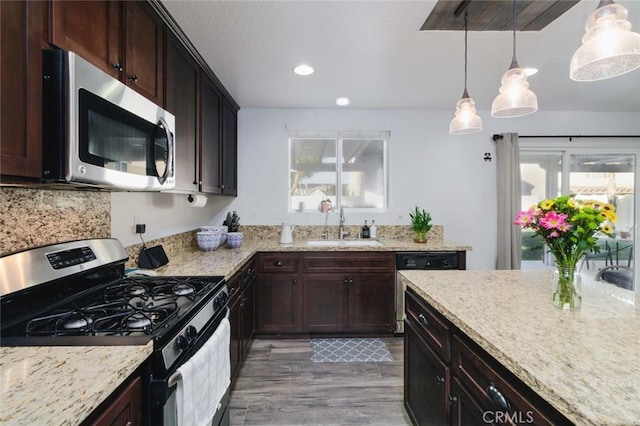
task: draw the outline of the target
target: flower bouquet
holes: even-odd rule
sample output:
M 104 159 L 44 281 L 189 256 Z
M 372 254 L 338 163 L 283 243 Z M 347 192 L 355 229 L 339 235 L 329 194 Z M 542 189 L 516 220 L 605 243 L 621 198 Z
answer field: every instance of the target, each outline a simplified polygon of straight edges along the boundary
M 544 200 L 527 210 L 519 212 L 515 219 L 514 224 L 520 226 L 524 229 L 530 229 L 543 238 L 549 250 L 555 258 L 557 269 L 554 275 L 555 286 L 554 291 L 554 305 L 560 308 L 572 310 L 580 308 L 581 298 L 576 267 L 579 261 L 588 251 L 599 252 L 597 238 L 602 234 L 610 236 L 615 232 L 612 224 L 616 221 L 615 207 L 611 204 L 594 201 L 583 201 L 575 199 L 575 193 L 553 199 Z

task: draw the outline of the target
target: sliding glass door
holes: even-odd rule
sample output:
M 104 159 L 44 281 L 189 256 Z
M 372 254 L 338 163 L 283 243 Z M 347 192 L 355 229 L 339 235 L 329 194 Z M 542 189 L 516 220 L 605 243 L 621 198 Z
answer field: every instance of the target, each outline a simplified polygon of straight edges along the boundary
M 640 174 L 638 160 L 640 153 L 637 149 L 626 149 L 622 147 L 610 147 L 605 150 L 592 148 L 586 145 L 574 147 L 560 147 L 558 142 L 546 144 L 525 142 L 521 141 L 520 160 L 522 187 L 522 208 L 525 209 L 547 198 L 553 198 L 563 194 L 575 194 L 578 199 L 591 200 L 610 203 L 616 207 L 615 235 L 611 237 L 602 236 L 599 240 L 600 253 L 589 253 L 579 267 L 583 276 L 590 279 L 607 281 L 623 288 L 640 290 L 634 272 L 638 263 L 637 259 L 638 225 L 638 201 L 636 195 Z M 522 269 L 553 268 L 553 257 L 546 253 L 544 241 L 525 230 L 522 236 Z

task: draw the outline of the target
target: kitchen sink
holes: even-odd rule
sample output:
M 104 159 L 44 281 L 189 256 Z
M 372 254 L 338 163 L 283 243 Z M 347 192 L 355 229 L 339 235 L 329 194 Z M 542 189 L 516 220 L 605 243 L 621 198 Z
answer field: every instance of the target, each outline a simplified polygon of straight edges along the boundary
M 381 242 L 373 240 L 368 241 L 366 240 L 308 240 L 307 243 L 308 246 L 326 247 L 375 247 L 384 246 Z

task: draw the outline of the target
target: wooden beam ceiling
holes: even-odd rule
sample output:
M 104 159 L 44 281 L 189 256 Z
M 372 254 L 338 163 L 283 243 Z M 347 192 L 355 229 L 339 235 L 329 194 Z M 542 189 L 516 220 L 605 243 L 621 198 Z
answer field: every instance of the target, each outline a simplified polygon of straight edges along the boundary
M 505 0 L 439 0 L 422 26 L 420 31 L 445 30 L 464 30 L 464 11 L 468 11 L 468 30 L 473 31 L 513 31 L 513 2 Z M 518 31 L 539 31 L 548 25 L 580 1 L 581 0 L 516 0 L 516 23 Z

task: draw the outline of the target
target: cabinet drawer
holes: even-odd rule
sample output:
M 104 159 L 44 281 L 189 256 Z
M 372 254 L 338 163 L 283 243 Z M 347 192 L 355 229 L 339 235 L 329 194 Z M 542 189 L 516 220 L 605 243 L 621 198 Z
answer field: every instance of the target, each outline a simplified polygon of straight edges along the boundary
M 244 288 L 252 282 L 256 276 L 256 263 L 254 259 L 252 259 L 245 265 L 241 271 L 242 275 L 242 279 L 243 287 Z
M 258 262 L 259 272 L 297 272 L 300 258 L 298 254 L 284 253 L 261 253 Z
M 332 253 L 316 253 L 303 255 L 303 272 L 316 273 L 343 273 L 366 272 L 378 273 L 391 272 L 395 272 L 395 261 L 393 253 L 380 253 L 371 252 L 367 253 L 342 253 L 338 254 Z
M 450 361 L 451 357 L 450 347 L 451 335 L 451 330 L 446 320 L 441 319 L 439 315 L 419 302 L 409 289 L 405 294 L 406 302 L 406 313 L 407 319 L 412 321 L 417 327 L 420 334 L 439 354 L 445 362 Z
M 227 280 L 227 286 L 229 294 L 230 299 L 233 303 L 234 298 L 240 294 L 241 292 L 242 278 L 241 280 L 242 272 L 236 272 L 231 279 Z
M 528 387 L 499 365 L 489 356 L 473 349 L 454 334 L 452 348 L 452 366 L 454 374 L 458 377 L 464 388 L 468 390 L 472 397 L 487 411 L 501 416 L 505 424 L 528 423 L 538 425 L 572 424 Z

